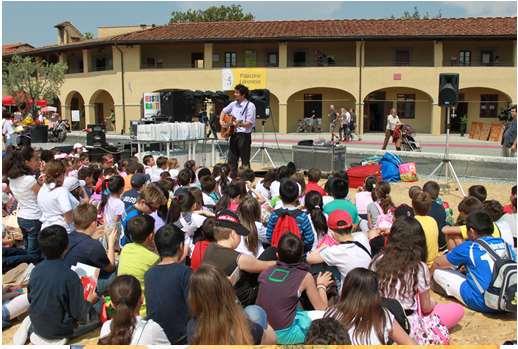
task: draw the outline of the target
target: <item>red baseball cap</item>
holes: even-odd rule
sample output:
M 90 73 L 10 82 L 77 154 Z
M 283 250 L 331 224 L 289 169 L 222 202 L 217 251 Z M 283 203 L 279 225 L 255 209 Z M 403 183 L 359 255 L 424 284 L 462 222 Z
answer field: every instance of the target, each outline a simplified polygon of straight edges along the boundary
M 343 229 L 347 229 L 352 227 L 353 223 L 352 217 L 351 216 L 347 211 L 341 210 L 335 210 L 329 215 L 327 223 L 329 228 L 333 230 Z

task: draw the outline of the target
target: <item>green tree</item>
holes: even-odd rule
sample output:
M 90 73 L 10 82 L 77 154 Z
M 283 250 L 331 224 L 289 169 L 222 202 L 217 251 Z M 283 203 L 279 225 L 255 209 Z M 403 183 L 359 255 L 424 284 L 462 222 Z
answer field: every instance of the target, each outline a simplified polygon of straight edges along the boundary
M 423 19 L 438 18 L 442 18 L 442 14 L 440 9 L 436 15 L 432 17 L 429 13 L 430 12 L 426 12 L 423 14 L 420 12 L 417 6 L 414 6 L 413 11 L 404 11 L 403 14 L 397 17 L 393 15 L 389 18 L 394 19 Z
M 202 10 L 196 10 L 190 9 L 186 11 L 173 11 L 171 14 L 170 23 L 202 22 L 229 21 L 247 21 L 255 19 L 252 13 L 245 13 L 241 5 L 233 4 L 229 6 L 224 5 L 218 6 L 212 6 Z
M 94 35 L 90 32 L 85 32 L 83 35 L 85 39 L 89 40 L 94 38 Z
M 33 115 L 36 115 L 36 100 L 43 99 L 49 101 L 55 98 L 59 93 L 60 88 L 64 81 L 64 75 L 67 69 L 67 65 L 63 63 L 50 64 L 43 60 L 27 56 L 23 57 L 16 55 L 12 57 L 11 61 L 3 63 L 3 84 L 8 93 L 14 97 L 19 108 L 30 100 L 34 101 L 30 109 Z

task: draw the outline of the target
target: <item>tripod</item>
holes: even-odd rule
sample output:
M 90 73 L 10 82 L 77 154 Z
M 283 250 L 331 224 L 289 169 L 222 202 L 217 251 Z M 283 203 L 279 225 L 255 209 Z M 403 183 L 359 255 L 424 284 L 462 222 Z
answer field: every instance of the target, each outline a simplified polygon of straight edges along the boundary
M 265 146 L 265 133 L 264 128 L 265 130 L 265 124 L 266 120 L 261 120 L 262 126 L 262 142 L 261 146 L 257 150 L 251 158 L 250 161 L 251 162 L 254 160 L 259 153 L 261 153 L 261 162 L 264 167 L 264 156 L 266 153 L 267 158 L 269 159 L 270 163 L 274 169 L 276 167 L 266 147 Z
M 429 177 L 433 177 L 444 165 L 445 176 L 446 180 L 446 187 L 450 188 L 449 185 L 450 177 L 456 183 L 463 196 L 465 196 L 465 193 L 449 157 L 449 144 L 450 122 L 451 116 L 455 117 L 455 106 L 451 106 L 447 103 L 446 110 L 447 117 L 446 134 L 446 143 L 444 157 L 442 160 L 432 172 Z

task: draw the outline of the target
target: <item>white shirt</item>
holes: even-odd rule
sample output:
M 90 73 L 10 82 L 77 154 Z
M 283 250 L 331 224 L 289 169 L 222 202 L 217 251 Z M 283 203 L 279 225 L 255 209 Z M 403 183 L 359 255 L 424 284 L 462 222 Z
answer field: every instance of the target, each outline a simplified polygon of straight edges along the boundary
M 154 166 L 154 167 L 150 169 L 149 173 L 151 181 L 152 182 L 156 182 L 160 180 L 160 177 L 161 173 L 165 172 L 168 170 L 164 170 L 158 167 L 159 166 Z
M 203 205 L 206 206 L 215 206 L 216 204 L 216 203 L 212 197 L 211 197 L 207 194 L 203 192 L 202 193 L 203 201 Z
M 18 212 L 17 217 L 30 220 L 36 220 L 40 219 L 42 214 L 37 201 L 37 194 L 33 192 L 32 188 L 36 184 L 36 180 L 34 176 L 28 175 L 24 175 L 15 179 L 9 179 L 9 187 L 11 191 L 18 203 Z
M 121 199 L 116 197 L 110 196 L 104 209 L 104 224 L 108 226 L 115 223 L 115 218 L 119 215 L 121 219 L 119 221 L 124 217 L 125 213 L 125 207 L 124 203 Z
M 224 114 L 230 114 L 235 117 L 236 121 L 250 122 L 253 124 L 249 127 L 237 127 L 235 132 L 244 133 L 251 133 L 253 128 L 256 122 L 256 108 L 254 104 L 246 99 L 240 103 L 237 101 L 232 102 L 223 109 Z
M 52 190 L 50 190 L 47 184 L 44 184 L 38 193 L 37 199 L 38 205 L 42 213 L 41 220 L 42 224 L 41 229 L 45 228 L 52 225 L 61 225 L 69 231 L 69 227 L 64 218 L 64 214 L 72 210 L 71 203 L 69 197 L 69 192 L 63 187 L 58 187 Z
M 495 222 L 495 223 L 500 231 L 502 239 L 511 246 L 514 246 L 513 233 L 513 229 L 516 235 L 516 214 L 513 215 L 509 214 L 504 214 L 499 220 Z M 513 217 L 514 215 L 514 223 L 513 221 Z
M 400 123 L 400 121 L 398 115 L 392 116 L 390 113 L 387 117 L 387 124 L 386 129 L 389 130 L 393 131 L 396 127 L 396 125 Z
M 263 179 L 256 184 L 256 189 L 265 199 L 270 200 L 271 198 L 271 192 L 267 189 L 265 188 L 263 184 Z
M 5 138 L 10 139 L 12 135 L 13 134 L 15 133 L 13 125 L 13 121 L 6 118 L 2 126 L 2 133 L 7 137 Z
M 135 328 L 132 335 L 132 339 L 130 345 L 169 345 L 170 343 L 165 333 L 159 324 L 155 322 L 151 319 L 146 321 L 137 315 Z M 107 320 L 103 325 L 100 332 L 100 338 L 105 337 L 110 334 L 111 330 L 110 328 L 112 320 Z
M 272 198 L 280 195 L 280 181 L 275 180 L 275 181 L 272 182 L 270 186 L 270 190 L 271 196 Z
M 249 255 L 258 258 L 264 251 L 261 241 L 264 240 L 260 237 L 265 237 L 266 233 L 266 229 L 263 224 L 259 222 L 255 222 L 256 228 L 258 232 L 258 242 L 257 253 L 255 254 L 252 252 L 246 247 L 245 238 L 244 236 L 241 236 L 241 240 L 239 244 L 235 249 L 235 251 L 239 252 L 241 254 Z
M 172 178 L 176 179 L 178 177 L 179 171 L 178 169 L 170 169 L 169 172 Z
M 360 247 L 353 243 L 340 243 L 340 244 L 327 247 L 320 251 L 320 255 L 326 264 L 330 266 L 336 266 L 340 273 L 343 281 L 351 270 L 361 267 L 364 268 L 368 268 L 372 258 Z M 361 244 L 370 252 L 371 251 L 368 239 L 364 233 L 352 233 L 353 240 Z

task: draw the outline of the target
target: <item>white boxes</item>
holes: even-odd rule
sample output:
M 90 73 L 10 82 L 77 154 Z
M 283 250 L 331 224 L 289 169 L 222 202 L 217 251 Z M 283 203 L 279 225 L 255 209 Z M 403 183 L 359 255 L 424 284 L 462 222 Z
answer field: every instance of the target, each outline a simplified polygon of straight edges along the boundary
M 155 141 L 160 142 L 175 141 L 204 139 L 205 124 L 197 122 L 175 122 L 173 123 L 147 124 L 139 124 L 137 127 L 137 141 Z

